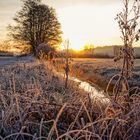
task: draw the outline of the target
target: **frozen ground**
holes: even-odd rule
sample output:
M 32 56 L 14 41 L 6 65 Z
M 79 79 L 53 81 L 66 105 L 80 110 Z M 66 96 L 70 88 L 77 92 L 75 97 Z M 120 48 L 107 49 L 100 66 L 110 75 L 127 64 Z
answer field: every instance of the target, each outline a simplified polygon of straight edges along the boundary
M 14 64 L 18 62 L 34 62 L 36 59 L 32 56 L 34 55 L 29 55 L 30 56 L 15 57 L 17 56 L 13 57 L 7 57 L 3 56 L 5 57 L 0 57 L 0 66 L 9 65 L 10 64 Z
M 92 84 L 93 83 L 104 89 L 106 88 L 107 84 L 112 76 L 119 73 L 120 72 L 121 62 L 117 63 L 114 62 L 113 59 L 90 59 L 90 58 L 85 59 L 75 58 L 77 59 L 73 59 L 71 63 L 71 72 L 72 76 L 76 77 L 84 81 L 86 81 Z M 17 64 L 22 62 L 22 63 L 26 62 L 27 63 L 33 64 L 37 60 L 31 55 L 27 56 L 17 57 L 0 57 L 0 67 L 7 66 L 5 65 Z M 133 80 L 130 80 L 131 85 L 138 86 L 140 87 L 140 60 L 138 59 L 136 60 L 135 61 L 135 71 L 134 69 L 135 74 L 132 79 Z
M 104 89 L 106 88 L 107 84 L 112 76 L 119 73 L 120 71 L 121 66 L 122 62 L 121 61 L 117 63 L 114 62 L 113 59 L 95 59 L 89 58 L 85 59 L 78 58 L 74 59 L 73 59 L 71 63 L 71 74 L 74 76 L 79 78 L 83 80 L 83 79 L 89 82 L 96 84 L 100 87 Z M 140 60 L 138 59 L 136 60 L 135 61 L 135 65 L 134 74 L 131 80 L 129 81 L 131 85 L 135 86 L 139 86 L 140 88 Z
M 43 63 L 41 63 L 35 58 L 31 55 L 30 56 L 5 58 L 1 58 L 1 62 L 0 64 L 1 68 L 0 73 L 1 74 L 0 81 L 1 89 L 5 91 L 10 90 L 8 91 L 12 90 L 11 87 L 12 80 L 14 77 L 15 91 L 18 92 L 22 92 L 22 93 L 26 92 L 26 89 L 28 89 L 33 86 L 34 87 L 38 87 L 39 91 L 40 93 L 41 91 L 44 95 L 49 91 L 50 93 L 51 89 L 56 92 L 55 95 L 58 92 L 64 94 L 62 93 L 66 91 L 63 89 L 65 80 L 60 80 L 61 74 L 64 75 L 61 73 L 57 73 L 52 67 L 52 71 L 51 69 L 47 69 L 48 67 L 45 68 Z M 105 103 L 110 101 L 108 101 L 108 100 L 98 88 L 97 86 L 86 82 L 82 82 L 86 79 L 83 79 L 83 81 L 77 82 L 76 82 L 74 77 L 73 80 L 71 76 L 69 83 L 70 83 L 73 81 L 75 81 L 77 86 L 80 87 L 81 90 L 89 93 L 92 95 L 92 99 L 97 98 L 103 103 L 104 98 L 105 99 Z M 54 75 L 52 74 L 56 74 L 60 77 L 59 78 Z

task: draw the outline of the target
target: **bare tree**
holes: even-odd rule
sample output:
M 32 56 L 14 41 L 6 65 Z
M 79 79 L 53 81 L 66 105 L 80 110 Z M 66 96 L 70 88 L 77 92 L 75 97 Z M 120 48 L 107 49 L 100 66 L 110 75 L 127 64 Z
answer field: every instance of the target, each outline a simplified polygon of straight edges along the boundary
M 11 26 L 11 24 L 9 27 L 10 35 L 14 40 L 22 42 L 25 42 L 31 46 L 34 53 L 36 52 L 36 46 L 37 46 L 42 43 L 45 43 L 51 46 L 56 47 L 61 43 L 61 36 L 62 32 L 61 30 L 61 26 L 58 20 L 56 15 L 55 10 L 47 5 L 41 3 L 41 0 L 21 0 L 23 1 L 23 5 L 21 10 L 17 13 L 14 19 L 14 20 L 16 24 Z
M 109 85 L 113 79 L 114 80 L 117 76 L 118 77 L 118 81 L 116 83 L 115 88 L 114 86 L 115 100 L 116 100 L 118 94 L 124 90 L 128 91 L 129 86 L 128 81 L 129 78 L 131 78 L 133 69 L 134 67 L 134 53 L 133 44 L 134 42 L 139 40 L 140 34 L 140 29 L 138 29 L 138 21 L 140 14 L 140 1 L 138 0 L 134 0 L 132 4 L 131 2 L 133 1 L 127 0 L 123 0 L 123 2 L 124 6 L 123 11 L 118 14 L 117 15 L 116 19 L 118 22 L 120 30 L 122 35 L 121 38 L 123 42 L 124 45 L 120 48 L 120 52 L 116 60 L 124 59 L 123 60 L 123 62 L 121 72 L 119 75 L 116 75 L 110 80 Z M 108 90 L 108 87 L 107 88 Z

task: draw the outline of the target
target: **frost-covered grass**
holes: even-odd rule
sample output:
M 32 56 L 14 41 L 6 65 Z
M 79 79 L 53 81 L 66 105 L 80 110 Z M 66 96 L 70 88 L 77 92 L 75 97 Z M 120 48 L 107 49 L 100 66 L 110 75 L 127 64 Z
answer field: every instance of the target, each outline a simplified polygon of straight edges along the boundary
M 114 59 L 106 59 L 82 58 L 74 58 L 76 59 L 72 59 L 70 66 L 71 71 L 70 69 L 71 76 L 72 75 L 79 78 L 80 79 L 86 81 L 90 83 L 93 83 L 97 85 L 101 88 L 105 90 L 109 81 L 114 75 L 119 73 L 120 71 L 121 66 L 122 62 L 121 61 L 116 63 L 112 60 Z M 140 59 L 136 59 L 138 60 L 135 60 L 135 65 L 134 74 L 132 78 L 132 79 L 129 80 L 131 86 L 139 86 L 140 88 Z M 114 80 L 114 83 L 113 82 L 110 88 L 110 92 L 112 90 L 112 86 L 115 82 Z M 60 67 L 59 64 L 58 62 L 58 67 Z M 64 64 L 60 64 L 62 65 Z M 64 66 L 60 66 L 62 67 Z
M 114 140 L 119 139 L 128 140 L 135 140 L 140 139 L 139 130 L 140 132 L 140 112 L 139 110 L 140 106 L 139 101 L 140 97 L 137 95 L 133 95 L 130 100 L 129 105 L 124 96 L 118 98 L 121 103 L 117 104 L 112 101 L 112 102 L 108 107 L 104 108 L 100 108 L 100 105 L 95 101 L 97 100 L 92 101 L 89 96 L 79 89 L 75 83 L 71 82 L 70 81 L 68 89 L 64 89 L 64 79 L 55 73 L 51 65 L 41 62 L 34 59 L 24 59 L 24 61 L 16 61 L 13 63 L 1 66 L 0 73 L 0 130 L 0 139 L 11 140 L 26 140 L 30 139 L 35 140 L 41 139 L 54 140 L 52 139 L 67 140 L 84 140 L 82 139 L 89 140 L 99 139 Z

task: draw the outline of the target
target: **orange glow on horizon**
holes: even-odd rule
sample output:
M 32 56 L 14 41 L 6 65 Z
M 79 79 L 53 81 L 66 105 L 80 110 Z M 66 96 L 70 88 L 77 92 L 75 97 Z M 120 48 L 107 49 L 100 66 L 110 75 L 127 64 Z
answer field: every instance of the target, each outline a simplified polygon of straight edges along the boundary
M 61 24 L 62 24 L 62 29 L 64 33 L 62 38 L 67 38 L 69 39 L 71 44 L 70 47 L 71 48 L 75 50 L 82 50 L 84 45 L 87 44 L 94 44 L 95 46 L 112 45 L 117 45 L 121 44 L 120 34 L 121 36 L 121 34 L 117 23 L 114 18 L 115 18 L 117 13 L 120 11 L 121 7 L 119 4 L 107 5 L 88 5 L 90 4 L 85 5 L 79 4 L 80 5 L 75 5 L 68 7 L 60 9 L 59 8 L 58 15 L 59 19 Z

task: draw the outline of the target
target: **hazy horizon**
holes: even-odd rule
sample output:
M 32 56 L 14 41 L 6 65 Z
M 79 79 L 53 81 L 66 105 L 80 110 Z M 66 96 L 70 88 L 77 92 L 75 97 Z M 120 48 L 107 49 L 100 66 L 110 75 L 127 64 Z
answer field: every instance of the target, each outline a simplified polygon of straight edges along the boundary
M 123 6 L 122 0 L 117 1 L 115 0 L 79 0 L 76 1 L 72 0 L 67 1 L 63 0 L 56 1 L 54 0 L 43 0 L 43 3 L 47 4 L 55 8 L 60 22 L 62 26 L 63 36 L 64 39 L 69 39 L 71 43 L 72 48 L 78 49 L 82 46 L 86 44 L 94 44 L 95 46 L 112 45 L 118 45 L 122 44 L 120 37 L 121 34 L 116 20 L 115 19 L 116 15 L 122 10 L 122 4 Z M 0 3 L 0 17 L 1 21 L 0 26 L 0 36 L 1 36 L 0 40 L 4 39 L 6 35 L 6 29 L 7 25 L 13 22 L 12 19 L 18 10 L 21 9 L 22 2 L 18 0 L 1 0 Z

